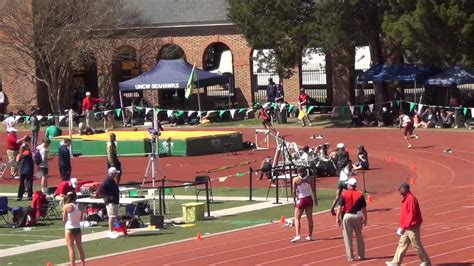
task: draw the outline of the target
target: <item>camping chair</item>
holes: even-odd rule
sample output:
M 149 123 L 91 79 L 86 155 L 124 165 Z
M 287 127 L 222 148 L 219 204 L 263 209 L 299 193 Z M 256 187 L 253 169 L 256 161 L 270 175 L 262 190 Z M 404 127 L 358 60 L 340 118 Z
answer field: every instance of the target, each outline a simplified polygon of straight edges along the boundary
M 289 200 L 289 194 L 293 193 L 288 191 L 288 187 L 291 187 L 292 177 L 292 176 L 296 176 L 296 174 L 291 174 L 289 170 L 284 169 L 281 171 L 275 171 L 272 173 L 273 175 L 271 179 L 269 179 L 269 184 L 266 196 L 266 199 L 268 199 L 270 191 L 272 187 L 276 187 L 276 182 L 278 182 L 278 184 L 279 190 L 282 190 L 283 190 L 284 188 L 286 196 L 288 202 Z M 279 191 L 279 196 L 281 194 L 282 196 L 281 191 Z
M 8 198 L 5 196 L 0 196 L 0 218 L 4 220 L 7 225 L 9 225 L 10 224 L 9 215 L 11 208 L 8 207 Z
M 207 182 L 208 184 L 209 193 L 210 197 L 210 201 L 213 202 L 213 195 L 211 182 L 211 178 L 208 176 L 196 176 L 194 181 L 197 182 Z M 195 185 L 196 193 L 196 201 L 198 201 L 198 197 L 200 192 L 206 190 L 205 184 L 203 183 L 199 184 L 197 184 Z

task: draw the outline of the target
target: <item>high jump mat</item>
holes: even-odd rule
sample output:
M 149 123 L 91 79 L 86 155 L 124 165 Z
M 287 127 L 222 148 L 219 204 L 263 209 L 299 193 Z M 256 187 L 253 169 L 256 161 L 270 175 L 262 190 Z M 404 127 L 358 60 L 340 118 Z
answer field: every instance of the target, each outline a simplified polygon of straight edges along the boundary
M 242 133 L 235 131 L 162 131 L 159 137 L 158 147 L 154 152 L 161 155 L 174 156 L 192 156 L 221 153 L 237 151 L 242 149 Z M 72 135 L 72 153 L 84 156 L 106 156 L 106 145 L 110 137 L 110 133 L 116 133 L 116 141 L 117 151 L 120 156 L 139 156 L 153 152 L 151 146 L 152 144 L 151 135 L 146 131 L 110 131 L 105 133 L 90 135 Z M 59 136 L 51 139 L 50 154 L 56 155 L 59 146 L 62 141 L 70 136 Z

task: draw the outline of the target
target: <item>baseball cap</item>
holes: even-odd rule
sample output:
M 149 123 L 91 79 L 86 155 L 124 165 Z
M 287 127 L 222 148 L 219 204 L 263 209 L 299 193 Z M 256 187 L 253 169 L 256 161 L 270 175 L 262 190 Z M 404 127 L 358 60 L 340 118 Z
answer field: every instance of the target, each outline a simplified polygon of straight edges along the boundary
M 85 92 L 87 93 L 84 95 L 89 96 L 92 94 L 90 92 Z
M 111 167 L 108 169 L 108 173 L 109 175 L 113 174 L 120 173 L 120 171 L 118 171 L 115 167 Z
M 410 185 L 408 183 L 404 182 L 405 183 L 401 183 L 399 187 L 399 191 L 401 189 L 404 189 L 406 191 L 410 191 Z
M 345 147 L 344 143 L 338 143 L 336 147 L 337 148 L 344 148 Z
M 75 188 L 77 187 L 78 180 L 76 179 L 78 178 L 72 178 L 70 179 L 71 185 L 74 189 Z
M 353 186 L 357 184 L 357 180 L 354 178 L 349 178 L 345 183 L 349 185 Z

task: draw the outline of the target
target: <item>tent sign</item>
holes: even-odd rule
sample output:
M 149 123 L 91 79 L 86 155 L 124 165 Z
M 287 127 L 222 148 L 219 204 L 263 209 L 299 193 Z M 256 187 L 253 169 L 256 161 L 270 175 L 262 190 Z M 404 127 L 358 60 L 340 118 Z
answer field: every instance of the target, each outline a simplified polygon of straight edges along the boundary
M 175 89 L 179 88 L 179 84 L 177 83 L 161 83 L 157 84 L 137 84 L 135 85 L 135 89 L 139 90 L 150 89 Z

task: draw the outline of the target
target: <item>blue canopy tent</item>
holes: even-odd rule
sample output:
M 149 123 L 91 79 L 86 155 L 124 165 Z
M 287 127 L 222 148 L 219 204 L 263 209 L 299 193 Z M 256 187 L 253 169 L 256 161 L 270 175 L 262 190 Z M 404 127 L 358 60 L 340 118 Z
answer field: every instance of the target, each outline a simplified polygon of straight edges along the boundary
M 454 84 L 458 85 L 474 83 L 474 70 L 461 66 L 452 66 L 443 72 L 436 75 L 426 80 L 425 85 L 429 85 L 448 86 L 454 83 Z
M 120 99 L 122 106 L 122 92 L 136 92 L 144 90 L 176 89 L 185 89 L 192 70 L 193 66 L 182 59 L 178 59 L 174 60 L 160 60 L 156 66 L 152 69 L 132 79 L 119 83 Z M 196 82 L 196 88 L 214 85 L 230 83 L 230 77 L 212 73 L 196 68 L 195 69 L 197 79 Z M 199 93 L 198 95 L 198 99 L 199 111 L 200 109 L 200 104 Z
M 392 66 L 388 65 L 383 65 L 383 66 L 379 64 L 375 66 L 363 73 L 358 76 L 358 80 L 367 82 L 368 81 L 390 82 L 391 81 L 410 82 L 414 82 L 414 87 L 416 88 L 417 82 L 421 82 L 434 73 L 434 69 L 421 66 L 413 64 L 400 64 Z M 415 102 L 416 100 L 416 91 L 415 93 Z

